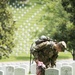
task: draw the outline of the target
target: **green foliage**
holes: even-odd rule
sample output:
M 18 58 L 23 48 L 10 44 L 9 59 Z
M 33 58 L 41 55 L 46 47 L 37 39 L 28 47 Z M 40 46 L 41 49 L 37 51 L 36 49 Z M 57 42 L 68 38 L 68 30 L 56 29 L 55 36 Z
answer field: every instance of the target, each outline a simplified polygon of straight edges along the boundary
M 0 57 L 1 59 L 3 55 L 4 56 L 8 57 L 9 55 L 12 51 L 13 50 L 11 50 L 14 45 L 12 41 L 13 41 L 13 40 L 14 26 L 15 22 L 13 22 L 11 14 L 7 9 L 7 4 L 8 0 L 2 0 L 0 4 Z
M 59 0 L 58 1 L 57 0 L 53 1 L 49 1 L 51 2 L 46 4 L 47 6 L 46 11 L 45 9 L 46 13 L 41 19 L 41 22 L 46 25 L 45 29 L 42 34 L 41 32 L 41 34 L 49 35 L 47 36 L 54 37 L 52 36 L 56 34 L 53 34 L 58 31 L 59 32 L 57 28 L 61 25 L 61 22 L 62 24 L 65 20 L 65 22 L 69 19 L 68 16 L 69 14 L 66 13 L 63 8 L 61 4 L 61 1 Z
M 49 1 L 51 2 L 46 4 L 47 6 L 46 10 L 46 14 L 41 18 L 41 22 L 46 25 L 45 29 L 44 30 L 41 34 L 44 34 L 49 36 L 53 38 L 54 39 L 58 40 L 59 41 L 63 40 L 66 41 L 68 48 L 68 50 L 72 52 L 73 47 L 75 50 L 74 46 L 75 48 L 74 44 L 75 46 L 74 41 L 75 43 L 74 36 L 75 38 L 74 32 L 75 34 L 75 28 L 73 24 L 69 22 L 71 21 L 69 20 L 73 20 L 72 19 L 75 21 L 73 18 L 70 17 L 73 15 L 74 15 L 74 12 L 71 16 L 71 13 L 70 15 L 71 11 L 68 13 L 67 14 L 68 10 L 67 12 L 63 9 L 66 7 L 62 8 L 64 7 L 60 4 L 62 3 L 61 0 L 57 0 L 53 1 Z M 63 0 L 65 4 L 63 5 L 67 6 L 69 3 L 70 4 L 68 0 Z M 70 5 L 67 7 L 69 8 L 70 6 Z M 70 1 L 71 3 L 73 2 L 71 1 Z M 73 8 L 72 9 L 73 11 Z
M 75 0 L 62 0 L 62 4 L 65 10 L 69 13 L 70 13 L 70 21 L 73 22 L 74 26 L 75 24 Z
M 29 27 L 27 22 L 24 21 L 28 20 L 33 14 L 34 13 L 41 8 L 43 4 L 38 4 L 33 9 L 29 10 L 29 7 L 32 7 L 33 3 L 36 3 L 37 2 L 37 0 L 30 0 L 31 3 L 32 3 L 32 5 L 29 6 L 28 7 L 25 4 L 24 7 L 21 8 L 18 8 L 23 5 L 20 5 L 18 6 L 18 2 L 16 2 L 14 3 L 15 5 L 13 5 L 13 3 L 11 3 L 12 4 L 12 7 L 11 7 L 11 4 L 10 7 L 8 7 L 8 9 L 10 8 L 10 10 L 12 12 L 13 16 L 15 16 L 17 20 L 18 19 L 16 23 L 16 26 L 19 29 L 15 32 L 18 33 L 19 35 L 16 35 L 14 34 L 14 24 L 15 22 L 13 22 L 13 19 L 11 19 L 12 18 L 11 13 L 9 13 L 9 10 L 7 10 L 7 8 L 6 8 L 6 3 L 4 3 L 1 7 L 1 4 L 0 4 L 0 12 L 3 12 L 2 15 L 3 17 L 2 18 L 0 13 L 0 17 L 1 17 L 0 19 L 0 30 L 1 30 L 1 33 L 0 34 L 2 34 L 0 35 L 0 45 L 1 45 L 1 49 L 0 50 L 2 50 L 2 51 L 0 51 L 1 54 L 1 58 L 2 58 L 2 55 L 5 55 L 5 56 L 10 54 L 12 50 L 12 47 L 15 45 L 13 43 L 12 41 L 14 40 L 14 37 L 17 39 L 15 41 L 16 46 L 15 49 L 13 49 L 13 50 L 16 50 L 12 52 L 14 52 L 12 55 L 15 55 L 16 56 L 16 58 L 14 56 L 10 56 L 10 58 L 5 58 L 4 56 L 3 58 L 2 61 L 16 61 L 16 60 L 25 60 L 25 59 L 29 59 L 29 56 L 26 55 L 24 52 L 22 52 L 24 48 L 24 50 L 29 50 L 29 46 L 28 49 L 26 47 L 23 47 L 23 45 L 25 45 L 25 43 L 23 43 L 23 41 L 27 41 L 26 43 L 26 46 L 32 43 L 32 36 L 34 36 L 35 35 L 34 39 L 37 36 L 38 36 L 39 33 L 39 34 L 41 29 L 44 28 L 45 25 L 46 25 L 45 30 L 40 35 L 42 34 L 48 35 L 48 36 L 53 37 L 54 39 L 56 39 L 56 37 L 53 37 L 53 35 L 55 35 L 55 33 L 59 31 L 59 33 L 62 33 L 59 31 L 59 29 L 62 30 L 62 28 L 58 26 L 62 26 L 63 27 L 63 30 L 67 31 L 64 29 L 64 26 L 62 26 L 63 25 L 63 21 L 67 22 L 67 25 L 65 26 L 65 28 L 70 30 L 70 27 L 73 27 L 73 25 L 72 24 L 66 21 L 66 19 L 70 19 L 67 17 L 67 15 L 70 15 L 66 13 L 65 11 L 63 11 L 63 7 L 61 6 L 61 2 L 59 2 L 59 0 L 44 0 L 48 2 L 44 2 L 44 4 L 46 4 L 45 9 L 47 5 L 47 8 L 46 11 L 43 10 L 39 14 L 37 14 L 37 16 L 35 16 L 36 17 L 29 21 L 30 25 Z M 20 26 L 22 26 L 26 30 L 24 32 L 25 34 L 28 34 L 28 33 L 26 33 L 28 31 L 28 29 L 31 29 L 30 33 L 29 34 L 31 34 L 30 38 L 29 36 L 26 35 L 24 36 L 21 35 L 23 33 L 22 28 Z M 29 12 L 26 13 L 26 15 L 23 16 L 23 17 L 21 17 L 21 19 L 18 19 L 19 16 L 21 16 L 22 13 L 19 13 L 19 11 L 22 11 L 22 9 L 24 9 L 23 12 L 26 12 L 26 10 L 28 9 L 29 10 Z M 24 53 L 24 54 L 23 53 L 21 57 L 19 52 L 19 56 L 15 55 L 16 53 L 18 53 L 18 51 Z M 29 38 L 30 41 L 27 41 L 27 38 Z M 36 26 L 33 26 L 34 24 L 38 24 Z M 39 29 L 36 29 L 37 26 L 39 27 Z M 27 9 L 24 9 L 24 7 L 27 7 Z M 43 17 L 40 19 L 41 16 L 43 15 Z M 38 1 L 43 1 L 43 0 L 38 0 Z M 57 38 L 58 40 L 61 40 L 59 38 Z M 28 26 L 28 29 L 24 27 L 27 27 Z M 36 32 L 35 31 L 33 31 L 35 28 Z M 19 44 L 22 43 L 22 46 Z M 21 24 L 26 23 L 24 25 Z M 63 36 L 65 32 L 63 32 Z M 41 20 L 38 22 L 39 19 Z M 61 34 L 59 34 L 59 36 L 61 35 L 62 36 Z M 14 1 L 14 0 L 11 0 L 11 1 Z M 16 11 L 16 13 L 13 12 Z M 4 14 L 5 14 L 5 17 L 4 17 Z M 32 26 L 34 29 L 32 29 Z M 14 34 L 14 37 L 13 37 L 13 34 Z M 71 43 L 71 42 L 68 42 L 68 43 Z M 24 59 L 24 57 L 27 57 Z M 40 24 L 38 23 L 41 22 Z M 69 36 L 70 34 L 68 33 Z M 5 6 L 3 6 L 5 4 Z M 18 11 L 18 9 L 20 10 Z M 64 23 L 64 25 L 66 24 Z M 24 38 L 25 36 L 26 38 Z M 25 39 L 23 40 L 23 38 Z M 19 3 L 19 4 L 21 4 Z M 17 6 L 15 7 L 15 6 Z M 2 8 L 2 7 L 4 7 Z M 12 8 L 14 8 L 12 9 Z M 14 9 L 14 11 L 13 10 Z M 3 14 L 3 13 L 5 13 Z M 3 26 L 5 26 L 3 27 Z M 58 29 L 58 28 L 60 28 Z M 3 35 L 1 36 L 1 35 Z M 19 46 L 17 47 L 17 46 Z M 17 50 L 19 50 L 17 51 Z M 6 1 L 6 0 L 5 0 Z M 16 1 L 16 0 L 15 0 Z M 2 2 L 2 1 L 1 2 Z M 50 3 L 49 3 L 50 2 Z M 45 13 L 46 12 L 46 13 Z M 43 15 L 44 14 L 44 15 Z M 9 17 L 8 17 L 9 16 Z M 3 18 L 4 17 L 4 18 Z M 6 17 L 7 17 L 7 18 Z M 65 19 L 64 19 L 65 18 Z M 7 20 L 6 20 L 7 19 Z M 2 21 L 1 21 L 2 20 Z M 61 24 L 62 24 L 62 25 Z M 2 30 L 1 29 L 2 29 Z M 56 35 L 57 36 L 57 35 Z M 67 35 L 66 35 L 67 36 Z M 62 39 L 63 40 L 63 39 Z M 3 50 L 2 49 L 3 49 Z M 14 54 L 15 53 L 15 54 Z M 68 55 L 68 54 L 67 54 Z M 20 56 L 20 57 L 19 56 Z M 64 57 L 63 58 L 64 58 Z
M 69 14 L 70 22 L 74 23 L 69 25 L 68 26 L 68 34 L 67 32 L 68 38 L 67 42 L 69 49 L 74 50 L 75 50 L 75 38 L 74 40 L 75 36 L 75 33 L 74 35 L 75 31 L 75 0 L 62 0 L 62 4 L 65 10 L 65 12 L 66 10 L 68 14 L 69 12 L 70 16 Z M 74 53 L 73 52 L 73 54 L 74 54 Z
M 30 55 L 23 52 L 22 54 L 18 54 L 20 55 L 15 57 L 14 55 L 10 55 L 10 57 L 9 58 L 3 57 L 0 61 L 1 62 L 5 62 L 10 61 L 8 62 L 12 61 L 10 62 L 15 61 L 29 61 L 30 59 Z

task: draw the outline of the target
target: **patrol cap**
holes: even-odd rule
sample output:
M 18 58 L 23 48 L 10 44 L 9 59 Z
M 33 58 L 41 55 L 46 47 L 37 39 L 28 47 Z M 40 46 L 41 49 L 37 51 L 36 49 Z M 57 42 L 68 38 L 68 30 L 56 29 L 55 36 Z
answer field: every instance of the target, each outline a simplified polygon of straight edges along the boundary
M 63 41 L 59 42 L 58 44 L 61 48 L 62 52 L 63 50 L 64 52 L 67 47 L 66 43 Z

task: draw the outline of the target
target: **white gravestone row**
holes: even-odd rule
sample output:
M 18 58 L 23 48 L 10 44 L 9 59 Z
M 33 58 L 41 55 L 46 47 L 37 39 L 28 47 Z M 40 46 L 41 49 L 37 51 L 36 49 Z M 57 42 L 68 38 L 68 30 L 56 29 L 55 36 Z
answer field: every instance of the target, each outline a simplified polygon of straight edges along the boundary
M 49 68 L 45 70 L 45 75 L 75 75 L 75 70 L 74 72 L 75 68 L 75 62 L 70 63 L 72 64 L 67 64 L 67 62 L 65 63 L 66 62 L 61 63 L 57 62 L 59 63 L 56 63 L 56 67 L 52 68 Z M 31 74 L 36 74 L 36 64 L 32 64 L 31 67 Z
M 70 64 L 64 62 L 62 63 L 56 63 L 56 67 L 52 69 L 51 68 L 47 69 L 46 68 L 45 75 L 75 75 L 75 70 L 74 72 L 75 68 L 75 62 L 70 63 Z M 59 72 L 58 73 L 58 71 L 59 71 Z
M 0 69 L 0 75 L 28 75 L 29 72 L 29 66 L 28 63 L 27 64 L 23 63 L 21 64 L 21 63 L 3 63 L 2 65 L 0 65 L 1 69 Z M 3 65 L 4 64 L 4 65 Z M 5 64 L 6 64 L 6 65 Z
M 0 70 L 0 75 L 27 75 L 29 70 L 29 66 L 23 63 L 21 64 L 22 63 L 17 63 L 15 64 L 10 64 L 2 66 Z M 75 75 L 75 70 L 74 72 L 75 68 L 75 62 L 70 63 L 68 66 L 67 64 L 63 65 L 62 65 L 59 63 L 56 64 L 56 67 L 52 68 L 49 68 L 45 70 L 45 75 Z M 36 65 L 34 62 L 31 66 L 31 74 L 36 75 Z M 14 66 L 18 65 L 17 66 L 17 67 Z M 59 64 L 60 64 L 60 65 L 59 66 Z M 1 66 L 1 65 L 0 64 L 0 66 Z M 58 66 L 57 67 L 57 65 L 58 65 Z M 60 66 L 61 66 L 61 67 L 60 68 Z
M 62 66 L 61 69 L 62 70 L 59 70 L 55 68 L 49 68 L 45 70 L 45 75 L 73 75 L 73 71 L 72 66 L 66 65 L 68 66 L 64 65 L 66 66 Z
M 66 65 L 65 65 L 61 67 L 61 70 L 59 70 L 55 68 L 49 68 L 45 70 L 45 75 L 73 75 L 73 71 L 72 66 Z

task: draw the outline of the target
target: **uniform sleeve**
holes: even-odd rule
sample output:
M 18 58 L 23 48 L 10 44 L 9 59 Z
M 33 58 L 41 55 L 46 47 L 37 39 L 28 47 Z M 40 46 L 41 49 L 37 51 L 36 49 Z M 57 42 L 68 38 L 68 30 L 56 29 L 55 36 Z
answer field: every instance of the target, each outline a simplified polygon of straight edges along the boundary
M 57 53 L 53 55 L 51 59 L 51 67 L 56 66 L 56 60 L 58 56 L 58 53 Z
M 34 46 L 35 50 L 40 50 L 44 48 L 48 45 L 48 41 L 44 42 L 43 42 L 37 45 L 35 45 L 35 48 Z

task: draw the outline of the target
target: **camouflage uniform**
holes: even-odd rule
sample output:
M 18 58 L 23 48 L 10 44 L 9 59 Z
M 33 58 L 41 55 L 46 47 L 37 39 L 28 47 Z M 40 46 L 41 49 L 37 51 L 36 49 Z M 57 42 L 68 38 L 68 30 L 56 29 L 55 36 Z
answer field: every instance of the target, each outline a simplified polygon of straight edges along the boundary
M 46 68 L 53 67 L 56 66 L 56 60 L 58 56 L 58 51 L 59 49 L 64 52 L 65 49 L 66 48 L 66 43 L 63 41 L 57 43 L 56 41 L 53 41 L 50 39 L 46 37 L 43 37 L 43 39 L 40 38 L 40 39 L 38 39 L 37 41 L 35 41 L 35 43 L 32 44 L 30 51 L 31 51 L 31 54 L 33 54 L 35 60 L 37 60 L 38 59 L 39 61 L 43 62 L 43 64 L 46 66 Z M 41 68 L 42 66 L 39 68 L 39 70 L 41 69 L 40 74 L 37 74 L 37 75 L 44 75 L 44 72 L 45 72 L 43 68 Z M 57 44 L 58 47 L 55 49 L 54 45 L 56 45 Z M 60 47 L 58 50 L 56 50 L 57 48 Z M 61 49 L 60 48 L 61 48 Z M 39 67 L 39 66 L 38 66 Z
M 58 56 L 58 52 L 54 49 L 53 44 L 54 43 L 56 42 L 54 42 L 49 40 L 45 40 L 44 42 L 44 40 L 40 40 L 37 44 L 37 41 L 36 43 L 32 45 L 31 51 L 32 55 L 33 53 L 34 59 L 38 59 L 38 60 L 43 62 L 46 66 L 46 68 L 51 67 L 53 67 L 55 64 L 56 60 Z

